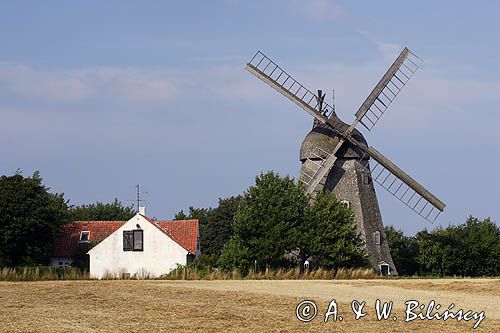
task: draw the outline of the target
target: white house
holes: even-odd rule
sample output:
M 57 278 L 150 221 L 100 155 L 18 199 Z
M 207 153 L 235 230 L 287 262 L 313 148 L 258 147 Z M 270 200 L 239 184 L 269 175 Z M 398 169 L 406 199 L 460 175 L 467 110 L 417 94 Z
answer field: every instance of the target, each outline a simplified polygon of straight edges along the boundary
M 107 276 L 120 277 L 147 277 L 156 277 L 168 273 L 179 264 L 184 265 L 199 255 L 199 231 L 198 220 L 162 221 L 154 221 L 143 215 L 138 213 L 128 221 L 83 221 L 70 223 L 65 228 L 57 243 L 54 255 L 51 259 L 51 265 L 57 267 L 71 265 L 76 246 L 81 243 L 100 242 L 88 251 L 90 262 L 89 269 L 91 278 L 102 278 Z

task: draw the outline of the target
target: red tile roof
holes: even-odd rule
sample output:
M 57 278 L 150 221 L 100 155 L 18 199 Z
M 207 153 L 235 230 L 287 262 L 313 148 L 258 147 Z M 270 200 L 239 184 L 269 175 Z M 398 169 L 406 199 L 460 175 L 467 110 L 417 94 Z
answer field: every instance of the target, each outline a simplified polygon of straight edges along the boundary
M 82 231 L 90 231 L 89 242 L 102 241 L 128 221 L 76 221 L 66 224 L 63 228 L 62 232 L 56 240 L 53 257 L 73 257 L 75 251 L 80 239 L 80 235 Z M 142 216 L 188 251 L 194 254 L 196 254 L 198 234 L 198 220 L 159 221 L 153 221 L 145 216 Z
M 189 252 L 196 254 L 197 247 L 198 233 L 198 220 L 185 220 L 163 221 L 154 221 L 150 219 L 144 215 L 140 215 L 143 217 L 163 232 Z
M 156 221 L 157 225 L 166 230 L 170 233 L 171 238 L 179 244 L 190 252 L 196 254 L 197 250 L 197 246 L 198 236 L 199 231 L 198 220 L 178 220 L 174 221 Z
M 100 241 L 104 239 L 123 225 L 127 221 L 76 221 L 65 225 L 64 226 L 62 232 L 56 239 L 53 257 L 72 257 L 74 254 L 80 239 L 80 235 L 82 231 L 90 231 L 89 237 L 89 241 Z

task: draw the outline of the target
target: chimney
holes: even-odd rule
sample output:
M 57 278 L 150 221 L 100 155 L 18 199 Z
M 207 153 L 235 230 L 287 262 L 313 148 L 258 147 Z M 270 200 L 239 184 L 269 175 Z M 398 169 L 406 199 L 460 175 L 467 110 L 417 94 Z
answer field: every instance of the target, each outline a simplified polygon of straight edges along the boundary
M 146 207 L 142 206 L 140 207 L 139 208 L 139 214 L 140 214 L 145 216 L 146 214 Z

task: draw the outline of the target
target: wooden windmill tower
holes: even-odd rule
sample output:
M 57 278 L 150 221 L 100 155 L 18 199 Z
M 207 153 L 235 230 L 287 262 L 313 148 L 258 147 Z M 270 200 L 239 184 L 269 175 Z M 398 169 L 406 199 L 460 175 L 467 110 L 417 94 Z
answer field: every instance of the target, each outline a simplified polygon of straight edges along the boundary
M 358 123 L 371 130 L 421 64 L 421 60 L 406 47 L 378 83 L 355 114 L 355 120 L 350 126 L 338 118 L 333 107 L 324 102 L 324 96 L 320 89 L 316 95 L 300 84 L 259 50 L 246 66 L 247 70 L 282 94 L 314 117 L 313 128 L 304 140 L 300 152 L 300 159 L 302 163 L 300 180 L 306 185 L 307 192 L 313 194 L 318 191 L 328 190 L 334 192 L 338 199 L 351 206 L 355 214 L 357 228 L 365 242 L 372 266 L 384 275 L 398 275 L 394 265 L 386 239 L 379 207 L 373 183 L 375 181 L 404 204 L 431 223 L 435 221 L 446 205 L 374 148 L 369 146 L 361 133 L 355 128 Z

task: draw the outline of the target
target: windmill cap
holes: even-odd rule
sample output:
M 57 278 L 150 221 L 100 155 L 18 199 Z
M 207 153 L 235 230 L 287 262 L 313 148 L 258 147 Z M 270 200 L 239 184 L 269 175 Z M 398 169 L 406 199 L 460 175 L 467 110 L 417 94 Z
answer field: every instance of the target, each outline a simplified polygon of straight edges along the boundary
M 307 134 L 302 143 L 300 150 L 300 159 L 302 162 L 307 159 L 311 159 L 318 158 L 318 154 L 322 158 L 326 158 L 334 149 L 339 142 L 340 138 L 328 125 L 315 123 L 315 125 L 311 131 Z M 346 141 L 336 154 L 337 157 L 344 158 L 355 158 L 359 159 L 363 157 L 363 152 L 351 143 Z M 337 129 L 341 132 L 345 131 L 349 126 L 340 120 L 338 117 L 335 116 L 330 119 L 334 120 Z M 366 141 L 361 133 L 356 129 L 354 129 L 351 134 L 357 141 L 366 144 Z

